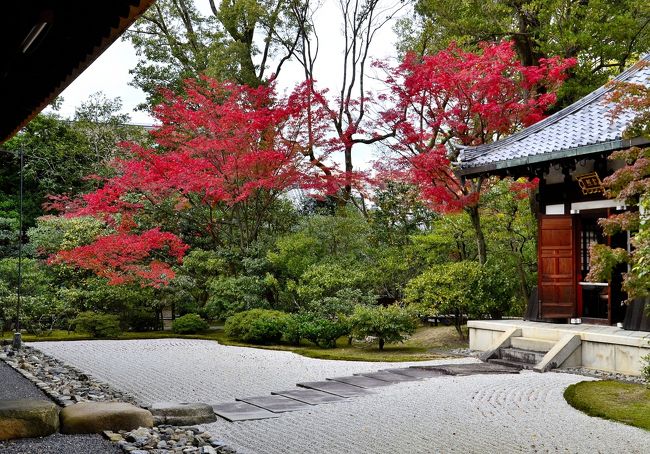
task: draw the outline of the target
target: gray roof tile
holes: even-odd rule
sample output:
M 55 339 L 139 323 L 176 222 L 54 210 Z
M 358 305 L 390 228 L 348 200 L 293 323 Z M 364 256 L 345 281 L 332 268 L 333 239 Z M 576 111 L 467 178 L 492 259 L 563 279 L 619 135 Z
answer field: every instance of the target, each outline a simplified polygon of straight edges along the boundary
M 635 114 L 629 111 L 623 113 L 614 120 L 608 115 L 614 105 L 605 101 L 605 97 L 612 87 L 605 85 L 571 105 L 537 123 L 506 138 L 491 144 L 465 148 L 460 155 L 461 167 L 466 169 L 543 154 L 549 154 L 591 145 L 622 139 L 623 132 Z M 618 76 L 615 80 L 650 85 L 650 53 L 638 63 Z

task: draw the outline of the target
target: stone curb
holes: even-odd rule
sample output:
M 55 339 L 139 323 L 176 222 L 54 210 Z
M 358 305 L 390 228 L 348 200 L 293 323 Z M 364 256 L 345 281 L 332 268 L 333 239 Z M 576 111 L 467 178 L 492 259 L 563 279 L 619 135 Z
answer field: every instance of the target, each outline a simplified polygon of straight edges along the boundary
M 0 359 L 36 386 L 58 405 L 64 408 L 79 402 L 121 402 L 130 403 L 146 410 L 146 407 L 133 396 L 126 392 L 117 391 L 109 385 L 98 380 L 73 366 L 53 358 L 30 346 L 23 345 L 21 352 L 17 354 L 9 347 L 0 345 Z M 33 357 L 39 363 L 43 360 L 61 370 L 66 374 L 70 374 L 75 376 L 76 381 L 99 387 L 103 393 L 96 399 L 74 400 L 72 396 L 54 391 L 55 387 L 60 385 L 53 382 L 49 383 L 45 381 L 46 377 L 40 377 L 20 367 L 20 363 L 27 362 Z M 195 438 L 184 437 L 191 442 L 181 452 L 191 454 L 235 454 L 236 450 L 232 448 L 222 441 L 215 438 L 211 440 L 204 446 L 198 447 L 192 444 Z M 160 431 L 157 426 L 150 429 L 140 428 L 130 432 L 126 431 L 120 431 L 125 435 L 121 441 L 111 440 L 126 453 L 132 453 L 145 454 L 151 451 L 159 452 L 156 446 L 150 447 L 146 445 L 138 446 L 125 440 L 130 434 L 144 429 L 151 431 L 151 439 L 155 438 L 155 433 Z M 167 425 L 160 428 L 177 432 L 185 432 L 189 430 L 195 433 L 202 432 L 194 427 L 180 427 Z M 168 452 L 176 453 L 176 449 Z M 105 433 L 105 437 L 110 440 Z
M 0 359 L 24 377 L 28 379 L 58 405 L 64 407 L 83 401 L 92 402 L 115 401 L 131 403 L 140 407 L 144 407 L 137 399 L 128 393 L 116 391 L 110 386 L 80 371 L 75 367 L 57 360 L 29 346 L 23 346 L 22 349 L 25 353 L 17 355 L 9 356 L 6 350 L 0 350 Z M 88 382 L 88 384 L 97 386 L 104 391 L 104 395 L 109 394 L 109 399 L 105 398 L 92 399 L 90 398 L 75 400 L 73 396 L 59 393 L 53 389 L 54 383 L 46 383 L 43 379 L 20 367 L 20 359 L 26 362 L 35 354 L 39 355 L 48 362 L 55 365 L 66 372 L 76 376 L 78 381 Z

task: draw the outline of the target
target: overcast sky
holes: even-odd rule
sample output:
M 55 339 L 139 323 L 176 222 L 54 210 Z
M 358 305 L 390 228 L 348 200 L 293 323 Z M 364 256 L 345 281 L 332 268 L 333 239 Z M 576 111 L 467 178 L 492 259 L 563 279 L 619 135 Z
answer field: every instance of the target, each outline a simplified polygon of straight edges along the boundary
M 138 59 L 129 41 L 119 39 L 109 48 L 60 95 L 65 99 L 59 112 L 64 117 L 69 118 L 73 116 L 75 109 L 93 93 L 101 91 L 109 98 L 121 97 L 124 112 L 129 114 L 133 123 L 140 124 L 153 124 L 153 119 L 145 112 L 135 110 L 136 106 L 145 101 L 145 93 L 129 85 L 131 78 L 129 70 L 135 67 Z M 341 14 L 337 7 L 338 0 L 326 0 L 316 16 L 316 26 L 320 41 L 319 54 L 315 69 L 319 86 L 329 88 L 332 93 L 336 93 L 340 88 L 340 70 L 343 47 L 343 36 L 341 30 Z M 381 59 L 393 57 L 395 53 L 394 48 L 396 37 L 392 30 L 393 22 L 384 26 L 375 38 L 371 51 L 372 57 Z M 298 64 L 288 64 L 283 68 L 279 81 L 279 90 L 287 90 L 302 79 L 302 71 Z M 208 0 L 196 0 L 199 9 L 206 15 L 210 13 Z M 365 150 L 361 159 L 366 164 L 370 157 L 369 151 Z M 371 87 L 373 83 L 368 83 L 366 87 Z
M 119 39 L 109 48 L 61 94 L 65 101 L 61 113 L 65 116 L 72 116 L 74 109 L 90 95 L 101 90 L 109 97 L 120 97 L 124 104 L 124 111 L 130 113 L 135 123 L 148 123 L 152 120 L 145 112 L 134 112 L 135 106 L 146 99 L 143 92 L 129 85 L 131 78 L 129 71 L 137 64 L 137 57 L 130 42 Z M 338 0 L 325 0 L 325 4 L 321 7 L 316 18 L 317 29 L 320 37 L 320 49 L 316 69 L 319 82 L 332 90 L 337 90 L 339 78 L 338 63 L 341 59 L 342 47 L 341 19 L 337 6 Z M 394 46 L 395 36 L 392 30 L 392 24 L 388 24 L 377 37 L 373 45 L 372 54 L 375 58 L 384 58 L 394 55 Z M 282 70 L 281 80 L 284 89 L 292 83 L 300 80 L 301 72 L 297 65 L 289 66 Z M 199 9 L 206 14 L 210 14 L 210 10 L 208 0 L 195 0 Z

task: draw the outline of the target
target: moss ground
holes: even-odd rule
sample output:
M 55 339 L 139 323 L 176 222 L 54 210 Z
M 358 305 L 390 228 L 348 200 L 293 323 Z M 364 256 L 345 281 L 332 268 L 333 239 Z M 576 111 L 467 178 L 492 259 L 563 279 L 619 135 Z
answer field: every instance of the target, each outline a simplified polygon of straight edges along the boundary
M 314 358 L 357 361 L 393 361 L 397 362 L 410 361 L 430 360 L 449 356 L 447 350 L 467 347 L 467 341 L 460 339 L 454 328 L 445 326 L 433 327 L 424 326 L 419 328 L 411 338 L 402 343 L 396 344 L 387 344 L 383 351 L 379 351 L 376 343 L 356 342 L 349 346 L 347 338 L 340 338 L 337 342 L 337 348 L 323 349 L 304 342 L 297 346 L 283 344 L 262 346 L 242 343 L 229 339 L 222 330 L 214 330 L 192 335 L 179 335 L 171 332 L 161 331 L 135 332 L 125 332 L 115 339 L 144 339 L 181 338 L 214 340 L 225 345 L 231 345 L 289 351 L 305 356 Z M 81 333 L 56 330 L 49 334 L 38 336 L 23 333 L 23 340 L 27 342 L 88 340 L 93 338 Z M 4 333 L 3 339 L 8 340 L 12 338 L 12 333 Z
M 577 409 L 591 416 L 600 417 L 645 429 L 650 431 L 650 387 L 638 384 L 623 383 L 616 381 L 608 380 L 606 381 L 586 381 L 571 385 L 565 390 L 564 396 L 568 403 Z

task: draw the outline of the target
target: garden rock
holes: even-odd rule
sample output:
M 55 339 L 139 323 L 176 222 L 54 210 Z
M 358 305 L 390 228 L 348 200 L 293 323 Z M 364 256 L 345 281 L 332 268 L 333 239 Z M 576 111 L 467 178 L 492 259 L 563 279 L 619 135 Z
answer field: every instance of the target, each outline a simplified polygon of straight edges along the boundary
M 182 403 L 161 402 L 151 405 L 150 410 L 154 418 L 155 425 L 166 424 L 181 426 L 208 423 L 216 421 L 216 416 L 211 406 L 203 403 Z
M 143 428 L 128 432 L 123 430 L 118 433 L 106 432 L 105 436 L 110 439 L 118 440 L 117 443 L 123 451 L 133 454 L 139 453 L 156 454 L 232 454 L 236 451 L 214 436 L 196 427 L 178 427 L 166 425 L 161 425 L 149 429 Z
M 114 431 L 135 429 L 139 427 L 153 427 L 153 415 L 148 411 L 127 403 L 111 402 L 95 403 L 83 402 L 63 408 L 60 415 L 61 423 L 61 431 L 68 434 L 89 433 L 100 433 L 107 430 Z
M 6 400 L 0 402 L 0 440 L 7 440 L 19 438 L 27 438 L 47 436 L 57 431 L 59 427 L 59 409 L 55 404 L 49 401 L 41 400 Z

